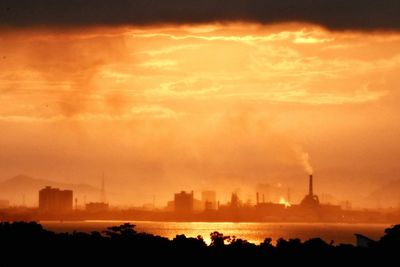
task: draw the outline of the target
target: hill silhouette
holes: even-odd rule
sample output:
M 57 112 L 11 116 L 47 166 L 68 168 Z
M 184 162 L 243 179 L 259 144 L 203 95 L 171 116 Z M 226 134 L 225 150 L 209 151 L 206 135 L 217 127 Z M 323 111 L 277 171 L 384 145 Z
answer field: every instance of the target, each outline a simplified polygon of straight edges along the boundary
M 28 176 L 28 175 L 21 174 L 0 182 L 0 194 L 2 199 L 10 200 L 11 204 L 17 205 L 21 205 L 23 201 L 28 205 L 37 205 L 38 197 L 38 192 L 42 187 L 48 186 L 60 188 L 65 189 L 70 189 L 74 191 L 74 197 L 77 196 L 82 198 L 85 195 L 88 199 L 92 199 L 96 200 L 99 198 L 99 194 L 100 190 L 97 188 L 87 184 L 80 184 L 64 183 L 56 182 L 51 180 L 41 179 Z M 14 193 L 18 191 L 18 194 Z

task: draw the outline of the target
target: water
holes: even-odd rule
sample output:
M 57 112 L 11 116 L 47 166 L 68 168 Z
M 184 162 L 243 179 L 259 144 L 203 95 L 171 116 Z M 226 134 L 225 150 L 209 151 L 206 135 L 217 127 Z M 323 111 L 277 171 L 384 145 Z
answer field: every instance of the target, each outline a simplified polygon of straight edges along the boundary
M 210 233 L 214 231 L 218 231 L 223 234 L 247 240 L 252 243 L 259 244 L 267 237 L 271 237 L 274 243 L 281 237 L 286 239 L 293 238 L 299 238 L 303 241 L 315 237 L 319 237 L 329 243 L 333 240 L 335 244 L 343 243 L 350 244 L 355 244 L 355 233 L 359 233 L 367 236 L 373 239 L 378 240 L 384 233 L 384 229 L 391 226 L 388 224 L 354 224 L 332 223 L 246 223 L 214 222 L 164 222 L 142 221 L 131 221 L 129 222 L 136 225 L 135 229 L 139 232 L 144 232 L 166 237 L 171 239 L 180 234 L 184 234 L 188 237 L 196 237 L 200 234 L 209 245 L 210 241 Z M 57 232 L 67 232 L 78 231 L 87 232 L 104 230 L 108 227 L 122 224 L 127 221 L 67 221 L 63 222 L 55 221 L 42 221 L 41 223 L 45 229 Z

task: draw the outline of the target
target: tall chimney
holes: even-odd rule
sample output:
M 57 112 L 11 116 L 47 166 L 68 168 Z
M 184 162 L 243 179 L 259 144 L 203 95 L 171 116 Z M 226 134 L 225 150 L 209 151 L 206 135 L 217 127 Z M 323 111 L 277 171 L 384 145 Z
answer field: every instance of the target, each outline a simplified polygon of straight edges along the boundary
M 258 206 L 259 202 L 259 192 L 257 192 L 256 195 L 256 203 Z
M 309 176 L 309 196 L 313 196 L 313 177 L 311 173 Z

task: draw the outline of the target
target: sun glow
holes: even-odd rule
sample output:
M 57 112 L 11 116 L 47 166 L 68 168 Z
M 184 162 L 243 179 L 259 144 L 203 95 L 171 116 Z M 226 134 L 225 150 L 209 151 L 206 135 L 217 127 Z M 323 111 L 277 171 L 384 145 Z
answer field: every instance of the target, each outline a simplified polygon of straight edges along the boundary
M 106 165 L 115 178 L 118 202 L 151 202 L 153 193 L 160 196 L 160 203 L 167 202 L 172 192 L 185 188 L 199 191 L 211 185 L 224 189 L 227 196 L 238 187 L 253 195 L 255 184 L 267 178 L 272 185 L 283 176 L 295 187 L 302 171 L 295 148 L 299 144 L 311 150 L 321 169 L 331 171 L 326 176 L 346 179 L 354 159 L 362 158 L 357 167 L 367 169 L 371 180 L 382 176 L 394 178 L 400 150 L 397 146 L 400 127 L 398 97 L 400 62 L 400 34 L 345 32 L 331 32 L 318 26 L 294 23 L 269 26 L 249 23 L 224 24 L 136 26 L 63 30 L 36 28 L 0 32 L 0 128 L 1 166 L 6 178 L 22 171 L 42 177 L 54 176 L 60 179 L 82 179 L 96 185 L 96 171 Z M 339 143 L 341 156 L 333 164 L 331 156 L 337 153 Z M 345 183 L 337 182 L 336 187 L 341 188 Z M 40 154 L 30 153 L 40 148 Z M 54 168 L 49 172 L 48 161 Z
M 292 205 L 283 197 L 281 197 L 279 201 L 279 204 L 282 204 L 286 206 L 284 207 L 289 207 Z
M 120 28 L 111 30 L 99 29 L 66 33 L 54 31 L 36 31 L 24 33 L 25 38 L 21 39 L 18 34 L 8 34 L 0 43 L 4 55 L 0 61 L 0 88 L 10 88 L 2 90 L 0 119 L 8 120 L 19 117 L 50 119 L 62 116 L 80 118 L 89 117 L 94 118 L 109 114 L 129 119 L 137 117 L 135 104 L 150 106 L 183 114 L 191 113 L 192 104 L 205 99 L 211 99 L 216 107 L 239 102 L 243 103 L 258 102 L 285 104 L 326 105 L 359 104 L 378 101 L 390 93 L 385 87 L 386 76 L 400 67 L 400 57 L 396 54 L 380 58 L 368 52 L 368 45 L 382 46 L 382 50 L 389 50 L 400 43 L 400 38 L 392 37 L 387 46 L 377 37 L 345 33 L 332 33 L 312 25 L 294 25 L 263 26 L 252 24 L 221 24 L 184 27 Z M 12 102 L 8 101 L 14 94 L 19 94 Z M 188 103 L 183 111 L 181 101 Z

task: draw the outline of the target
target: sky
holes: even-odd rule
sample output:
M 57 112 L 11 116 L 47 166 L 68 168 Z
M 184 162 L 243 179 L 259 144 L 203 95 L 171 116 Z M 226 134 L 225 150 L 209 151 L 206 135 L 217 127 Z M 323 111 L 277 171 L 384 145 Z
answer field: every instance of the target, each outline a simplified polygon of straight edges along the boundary
M 4 180 L 21 173 L 40 178 L 73 183 L 86 183 L 99 186 L 104 172 L 110 202 L 140 205 L 152 202 L 154 196 L 158 206 L 173 198 L 173 192 L 193 189 L 199 198 L 201 190 L 215 189 L 221 202 L 228 201 L 231 192 L 239 192 L 244 200 L 250 199 L 254 202 L 257 185 L 266 184 L 293 190 L 293 201 L 300 201 L 307 190 L 308 173 L 314 172 L 316 194 L 329 195 L 329 201 L 336 203 L 347 199 L 359 206 L 375 205 L 364 197 L 380 186 L 399 178 L 400 95 L 398 74 L 400 70 L 400 18 L 397 14 L 400 5 L 399 1 L 242 1 L 139 1 L 95 1 L 5 0 L 0 3 L 0 140 L 0 179 Z

